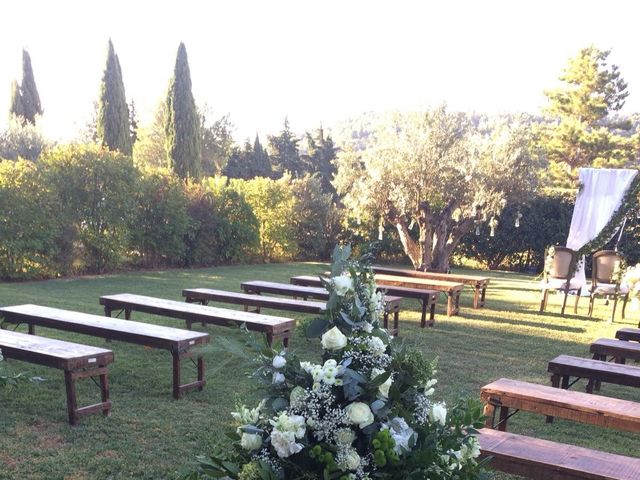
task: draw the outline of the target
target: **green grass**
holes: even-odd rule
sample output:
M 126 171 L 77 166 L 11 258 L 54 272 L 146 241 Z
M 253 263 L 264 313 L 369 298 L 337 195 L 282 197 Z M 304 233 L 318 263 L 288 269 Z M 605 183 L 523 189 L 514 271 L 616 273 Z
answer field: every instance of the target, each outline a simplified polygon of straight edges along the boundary
M 193 327 L 211 333 L 212 343 L 203 349 L 208 383 L 203 392 L 191 392 L 178 402 L 171 398 L 171 363 L 169 353 L 119 342 L 105 343 L 100 339 L 40 328 L 38 334 L 113 349 L 116 359 L 110 369 L 111 397 L 114 409 L 110 418 L 95 415 L 82 419 L 77 427 L 67 425 L 62 372 L 12 360 L 3 365 L 11 372 L 26 372 L 47 378 L 44 384 L 22 384 L 18 389 L 0 391 L 0 479 L 144 479 L 173 478 L 193 464 L 195 455 L 206 453 L 227 425 L 236 394 L 251 401 L 257 395 L 246 375 L 251 366 L 236 348 L 242 337 L 235 328 Z M 438 305 L 435 328 L 419 329 L 419 304 L 405 300 L 401 320 L 401 337 L 439 359 L 437 396 L 451 403 L 461 396 L 477 397 L 481 386 L 501 377 L 548 384 L 547 361 L 560 353 L 588 357 L 588 344 L 598 337 L 612 337 L 617 327 L 638 325 L 638 312 L 627 311 L 627 320 L 607 323 L 611 308 L 599 301 L 593 319 L 586 317 L 588 300 L 582 298 L 578 315 L 559 316 L 561 296 L 551 295 L 547 314 L 537 314 L 539 293 L 534 277 L 508 273 L 490 273 L 492 280 L 485 310 L 472 310 L 472 290 L 464 292 L 459 317 L 446 318 L 444 301 Z M 241 280 L 261 279 L 287 282 L 290 275 L 313 274 L 324 270 L 325 265 L 298 263 L 132 273 L 42 282 L 0 284 L 0 305 L 34 303 L 102 315 L 98 300 L 99 295 L 128 292 L 180 300 L 181 288 L 208 287 L 238 291 Z M 600 429 L 562 420 L 548 426 L 542 417 L 521 413 L 510 419 L 510 431 L 638 457 L 640 453 L 636 435 Z M 291 346 L 304 358 L 317 359 L 318 346 L 296 335 Z M 640 401 L 640 390 L 604 385 L 601 394 Z M 133 312 L 132 320 L 182 327 L 181 321 Z M 80 399 L 89 402 L 97 398 L 98 391 L 90 381 L 81 382 Z M 272 312 L 285 317 L 286 312 Z M 584 388 L 583 382 L 573 388 Z

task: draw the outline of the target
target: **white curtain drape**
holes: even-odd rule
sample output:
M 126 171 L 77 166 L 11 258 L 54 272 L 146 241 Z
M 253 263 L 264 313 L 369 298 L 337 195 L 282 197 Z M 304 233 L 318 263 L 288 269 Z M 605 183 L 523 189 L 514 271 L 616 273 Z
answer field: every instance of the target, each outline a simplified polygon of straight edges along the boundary
M 566 246 L 574 250 L 578 250 L 596 237 L 607 224 L 620 205 L 622 200 L 638 171 L 626 169 L 604 169 L 582 168 L 579 172 L 579 179 L 582 189 L 577 196 Z M 581 266 L 576 273 L 574 279 L 585 284 L 584 262 L 581 262 Z

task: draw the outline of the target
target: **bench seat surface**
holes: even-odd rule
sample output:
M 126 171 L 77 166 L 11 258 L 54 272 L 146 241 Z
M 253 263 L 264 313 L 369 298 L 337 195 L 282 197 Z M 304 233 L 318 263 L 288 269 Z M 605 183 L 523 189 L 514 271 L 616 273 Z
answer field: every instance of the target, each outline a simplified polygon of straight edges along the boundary
M 490 281 L 490 277 L 482 276 L 458 274 L 453 274 L 434 272 L 429 272 L 416 270 L 404 269 L 385 267 L 373 266 L 372 269 L 375 273 L 385 274 L 399 276 L 406 276 L 429 279 L 450 281 L 474 285 L 479 284 L 489 285 Z
M 490 402 L 493 397 L 499 404 L 518 409 L 541 414 L 556 416 L 568 419 L 610 428 L 622 429 L 628 431 L 640 432 L 640 403 L 614 398 L 555 388 L 548 386 L 502 378 L 481 388 L 481 399 L 485 402 Z
M 494 456 L 493 460 L 489 465 L 494 464 L 496 468 L 510 473 L 524 474 L 530 478 L 558 479 L 564 478 L 632 480 L 640 478 L 640 458 L 633 458 L 545 440 L 489 429 L 480 429 L 479 440 L 483 456 Z
M 615 335 L 617 339 L 635 341 L 640 342 L 640 328 L 622 328 L 617 331 Z
M 193 289 L 184 289 L 182 295 L 189 298 L 201 298 L 214 300 L 217 298 L 227 300 L 232 300 L 237 299 L 239 304 L 247 303 L 258 304 L 263 307 L 268 308 L 270 304 L 276 307 L 287 306 L 294 308 L 308 309 L 311 311 L 323 312 L 326 308 L 326 303 L 313 301 L 284 298 L 261 296 L 250 294 L 203 288 L 195 288 Z
M 402 298 L 404 297 L 419 298 L 431 295 L 437 295 L 439 291 L 420 288 L 403 287 L 391 285 L 377 285 L 378 290 L 386 291 L 392 295 Z M 317 276 L 303 275 L 291 277 L 291 284 L 297 287 L 304 288 L 317 289 L 316 285 L 322 285 L 320 280 Z M 276 284 L 279 285 L 288 285 L 286 284 Z M 389 295 L 385 296 L 388 300 Z M 321 290 L 325 290 L 322 286 Z
M 0 308 L 0 316 L 4 316 L 9 321 L 20 321 L 28 324 L 30 319 L 41 326 L 69 330 L 84 334 L 114 338 L 114 334 L 120 334 L 118 339 L 136 340 L 147 345 L 153 345 L 155 340 L 164 341 L 172 343 L 187 343 L 192 345 L 209 342 L 209 334 L 168 327 L 90 314 L 42 306 L 27 304 Z
M 640 359 L 640 343 L 608 338 L 600 338 L 592 343 L 590 347 L 591 353 L 596 353 L 611 356 L 618 356 L 630 359 Z
M 589 378 L 597 377 L 603 381 L 609 383 L 619 383 L 620 385 L 635 386 L 640 386 L 640 367 L 633 366 L 565 355 L 560 355 L 549 362 L 548 367 L 548 372 L 553 374 Z
M 251 329 L 270 331 L 277 333 L 288 331 L 295 328 L 295 320 L 287 318 L 226 309 L 151 297 L 126 293 L 122 294 L 108 295 L 100 297 L 100 304 L 107 306 L 118 306 L 115 308 L 126 308 L 161 315 L 173 316 L 183 319 L 187 318 L 195 322 L 204 321 L 210 323 L 223 325 L 230 323 L 240 324 L 245 323 Z
M 0 330 L 0 348 L 6 356 L 67 370 L 71 370 L 91 365 L 104 365 L 113 361 L 113 352 L 106 349 L 75 343 L 5 330 Z M 13 350 L 24 352 L 29 355 L 29 359 L 22 355 L 13 355 Z
M 394 285 L 411 288 L 424 288 L 448 292 L 453 292 L 462 290 L 465 287 L 463 283 L 458 282 L 421 278 L 416 278 L 399 276 L 382 274 L 375 274 L 375 282 L 381 286 L 390 285 Z

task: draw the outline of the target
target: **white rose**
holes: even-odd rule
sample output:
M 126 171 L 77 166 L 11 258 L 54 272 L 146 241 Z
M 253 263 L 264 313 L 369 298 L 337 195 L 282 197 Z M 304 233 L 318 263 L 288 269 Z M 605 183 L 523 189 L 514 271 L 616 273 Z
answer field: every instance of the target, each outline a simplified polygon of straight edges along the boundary
M 361 461 L 360 457 L 355 449 L 348 449 L 344 454 L 339 456 L 338 466 L 344 470 L 357 470 L 360 465 Z
M 246 450 L 255 450 L 260 448 L 262 444 L 262 437 L 257 434 L 246 433 L 246 432 L 242 434 L 240 443 L 242 448 Z
M 384 354 L 387 348 L 383 341 L 378 337 L 373 336 L 369 338 L 368 343 L 369 348 L 373 354 L 378 356 Z
M 337 444 L 342 445 L 351 445 L 355 439 L 355 433 L 351 429 L 343 428 L 336 431 L 335 438 Z
M 358 402 L 353 402 L 347 406 L 345 410 L 349 421 L 353 424 L 358 424 L 359 428 L 364 428 L 373 423 L 374 419 L 373 413 L 370 408 L 366 403 Z
M 333 328 L 323 334 L 321 338 L 322 347 L 327 350 L 339 350 L 343 348 L 347 345 L 347 338 L 337 327 L 333 327 Z
M 334 291 L 340 296 L 344 296 L 347 292 L 353 290 L 353 280 L 349 276 L 345 275 L 340 275 L 342 276 L 333 277 L 332 282 L 334 287 Z
M 391 374 L 388 379 L 382 384 L 378 388 L 378 397 L 382 399 L 387 399 L 388 397 L 390 387 L 393 382 Z M 373 368 L 371 374 L 372 380 L 385 372 L 383 369 Z
M 273 375 L 272 383 L 275 384 L 279 384 L 284 382 L 285 381 L 285 377 L 282 373 L 278 372 L 275 372 Z
M 275 355 L 273 359 L 272 364 L 274 368 L 279 369 L 285 366 L 286 364 L 286 360 L 283 356 L 279 355 Z
M 436 403 L 432 405 L 431 410 L 430 418 L 432 422 L 438 423 L 443 426 L 445 425 L 446 421 L 447 411 L 446 407 L 444 403 Z

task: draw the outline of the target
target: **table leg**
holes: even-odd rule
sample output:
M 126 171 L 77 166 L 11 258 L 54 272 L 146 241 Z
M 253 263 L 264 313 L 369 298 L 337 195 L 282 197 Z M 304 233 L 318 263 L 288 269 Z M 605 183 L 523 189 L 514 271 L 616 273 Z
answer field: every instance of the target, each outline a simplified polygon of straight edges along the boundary
M 67 401 L 68 418 L 70 425 L 76 425 L 77 421 L 77 417 L 76 413 L 77 409 L 77 400 L 75 384 L 75 380 L 71 371 L 64 370 Z

